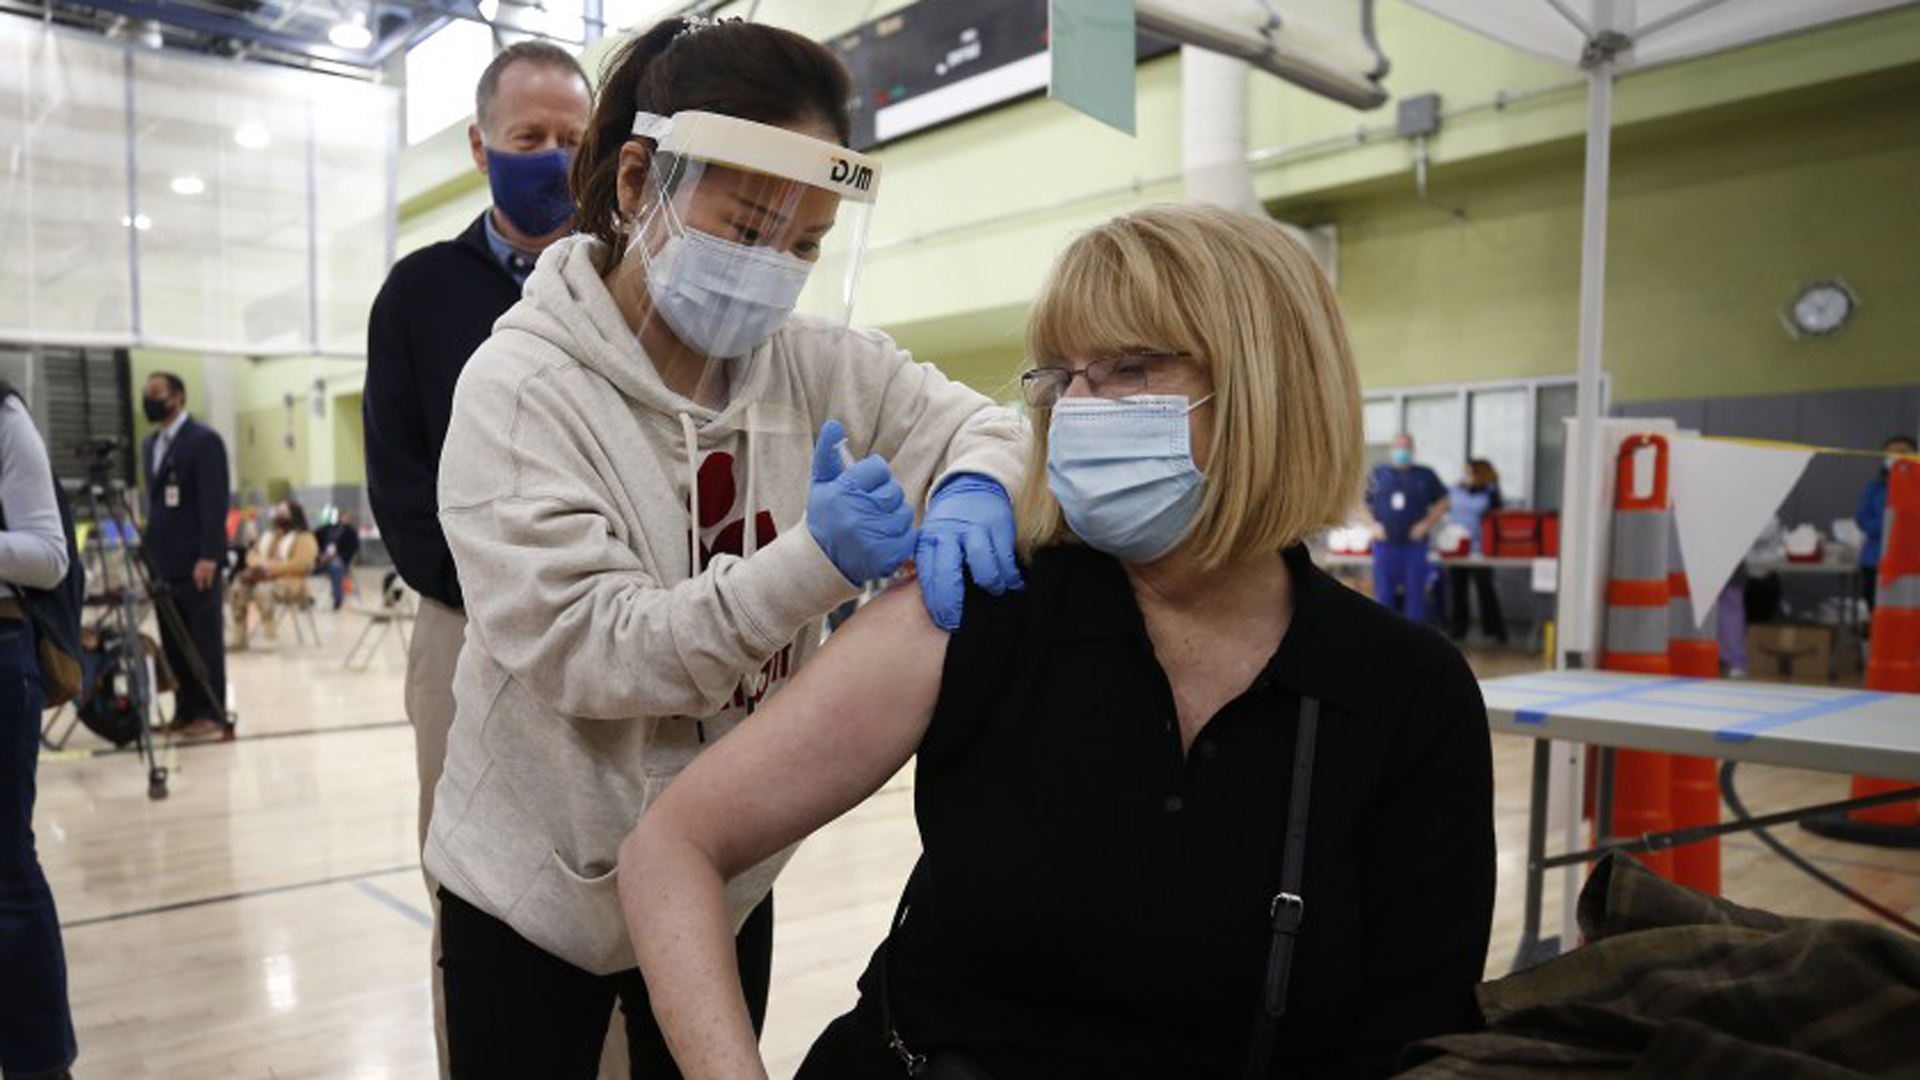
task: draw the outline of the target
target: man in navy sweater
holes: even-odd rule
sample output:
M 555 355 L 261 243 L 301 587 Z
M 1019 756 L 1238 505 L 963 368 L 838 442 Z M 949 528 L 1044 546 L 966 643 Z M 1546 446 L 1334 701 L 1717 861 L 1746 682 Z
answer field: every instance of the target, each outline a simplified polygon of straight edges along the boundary
M 415 732 L 419 794 L 419 836 L 424 840 L 455 709 L 451 682 L 466 630 L 460 582 L 437 515 L 437 477 L 457 380 L 469 356 L 490 335 L 495 321 L 515 303 L 539 253 L 570 230 L 572 205 L 566 184 L 569 164 L 591 118 L 588 78 L 572 55 L 544 41 L 525 41 L 497 53 L 477 84 L 475 121 L 468 129 L 475 169 L 487 177 L 493 202 L 459 237 L 422 248 L 396 263 L 375 300 L 369 319 L 368 362 L 363 407 L 368 487 L 372 511 L 382 539 L 403 581 L 422 596 L 408 655 L 406 710 Z M 437 1034 L 444 1034 L 437 966 L 434 975 Z

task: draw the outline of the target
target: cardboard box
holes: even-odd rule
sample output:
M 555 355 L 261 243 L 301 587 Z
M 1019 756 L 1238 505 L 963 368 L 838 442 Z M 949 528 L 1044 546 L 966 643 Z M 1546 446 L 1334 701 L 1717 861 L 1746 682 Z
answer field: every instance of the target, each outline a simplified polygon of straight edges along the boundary
M 1825 684 L 1831 680 L 1833 668 L 1834 627 L 1813 624 L 1771 623 L 1748 626 L 1747 635 L 1748 669 L 1751 678 L 1761 681 L 1781 681 Z

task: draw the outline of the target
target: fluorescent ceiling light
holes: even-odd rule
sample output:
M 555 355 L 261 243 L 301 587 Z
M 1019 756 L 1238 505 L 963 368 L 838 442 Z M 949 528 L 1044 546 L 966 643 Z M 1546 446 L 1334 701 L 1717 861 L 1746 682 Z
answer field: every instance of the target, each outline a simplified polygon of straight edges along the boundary
M 355 51 L 367 48 L 373 42 L 373 36 L 366 24 L 364 13 L 356 13 L 351 20 L 334 25 L 329 32 L 329 39 L 332 44 L 342 49 Z
M 249 149 L 261 149 L 267 147 L 271 141 L 270 132 L 262 125 L 251 123 L 240 126 L 235 132 L 234 137 L 236 144 Z
M 173 177 L 169 187 L 175 194 L 183 196 L 196 196 L 202 194 L 206 187 L 205 182 L 197 176 L 185 175 Z
M 122 220 L 123 227 L 131 227 L 139 231 L 148 231 L 153 223 L 148 215 L 142 213 L 131 217 L 123 215 Z

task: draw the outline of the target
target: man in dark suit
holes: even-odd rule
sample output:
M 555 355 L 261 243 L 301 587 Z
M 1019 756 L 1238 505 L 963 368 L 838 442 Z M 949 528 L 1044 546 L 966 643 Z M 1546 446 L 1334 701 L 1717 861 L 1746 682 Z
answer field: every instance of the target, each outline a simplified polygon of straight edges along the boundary
M 170 593 L 191 638 L 184 642 L 164 618 L 160 624 L 167 659 L 180 682 L 172 730 L 193 738 L 233 737 L 225 707 L 223 617 L 225 526 L 229 503 L 229 466 L 226 448 L 218 432 L 187 415 L 185 385 L 176 374 L 156 373 L 146 383 L 143 406 L 146 418 L 158 427 L 145 441 L 143 458 L 148 494 L 147 524 L 144 541 L 151 571 Z M 206 667 L 205 686 L 195 675 L 185 653 L 190 643 Z

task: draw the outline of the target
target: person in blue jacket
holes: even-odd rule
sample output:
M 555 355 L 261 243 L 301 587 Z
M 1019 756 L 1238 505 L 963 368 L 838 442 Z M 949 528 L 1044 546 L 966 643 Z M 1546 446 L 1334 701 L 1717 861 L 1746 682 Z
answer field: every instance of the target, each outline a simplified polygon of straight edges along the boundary
M 1877 573 L 1881 558 L 1891 465 L 1897 456 L 1917 453 L 1914 436 L 1894 435 L 1883 441 L 1882 450 L 1887 456 L 1876 474 L 1862 490 L 1854 519 L 1865 537 L 1859 559 L 1863 596 L 1869 608 L 1874 604 L 1877 587 Z
M 1427 621 L 1426 587 L 1429 571 L 1429 535 L 1444 520 L 1450 505 L 1446 486 L 1431 468 L 1413 462 L 1414 439 L 1403 432 L 1391 444 L 1388 464 L 1375 467 L 1371 477 L 1365 511 L 1373 536 L 1375 599 L 1418 623 Z
M 1491 568 L 1486 566 L 1453 566 L 1448 569 L 1449 629 L 1455 640 L 1464 640 L 1470 628 L 1469 589 L 1477 593 L 1482 629 L 1497 645 L 1507 644 L 1507 632 Z M 1497 471 L 1487 459 L 1474 458 L 1468 461 L 1466 476 L 1449 491 L 1448 521 L 1466 530 L 1470 538 L 1470 551 L 1483 554 L 1482 525 L 1487 514 L 1504 508 Z

